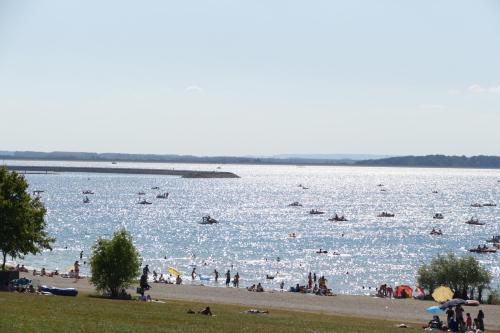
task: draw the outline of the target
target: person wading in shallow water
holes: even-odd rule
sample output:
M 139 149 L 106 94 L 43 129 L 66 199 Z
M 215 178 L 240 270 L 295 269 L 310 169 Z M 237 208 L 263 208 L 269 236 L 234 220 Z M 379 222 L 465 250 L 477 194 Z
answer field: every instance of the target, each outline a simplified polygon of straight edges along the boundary
M 214 271 L 215 281 L 217 284 L 218 281 L 219 273 L 216 269 Z
M 226 287 L 229 287 L 231 278 L 231 275 L 230 270 L 228 270 L 225 275 L 226 275 Z

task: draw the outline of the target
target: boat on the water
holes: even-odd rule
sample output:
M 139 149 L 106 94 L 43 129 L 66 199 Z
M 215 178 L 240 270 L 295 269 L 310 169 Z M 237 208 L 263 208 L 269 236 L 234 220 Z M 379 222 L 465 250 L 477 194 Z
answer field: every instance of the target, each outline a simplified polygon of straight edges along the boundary
M 156 197 L 156 198 L 161 199 L 167 199 L 169 195 L 169 194 L 170 193 L 166 192 L 162 194 L 158 194 Z
M 475 225 L 485 225 L 485 223 L 481 222 L 476 218 L 472 218 L 465 222 L 466 224 Z
M 431 192 L 434 194 L 437 194 L 439 192 L 435 190 Z
M 345 217 L 344 215 L 340 216 L 339 217 L 336 213 L 332 218 L 328 219 L 328 221 L 335 221 L 339 222 L 348 221 Z
M 146 195 L 144 194 L 146 193 L 141 191 L 136 194 L 138 195 Z
M 89 190 L 85 190 L 81 193 L 87 195 L 92 195 L 95 193 L 93 191 Z
M 137 203 L 139 204 L 146 205 L 150 205 L 153 203 L 148 201 L 144 199 L 142 200 L 141 200 Z
M 487 242 L 494 243 L 500 243 L 500 235 L 495 235 L 497 236 L 493 236 L 491 239 L 487 240 Z
M 478 208 L 483 207 L 483 205 L 479 203 L 478 203 L 471 204 L 471 207 L 475 207 Z
M 311 209 L 309 212 L 309 214 L 314 215 L 318 215 L 325 214 L 323 213 L 325 212 L 314 209 Z
M 489 248 L 485 246 L 481 247 L 481 246 L 476 247 L 478 248 L 469 249 L 469 252 L 480 253 L 495 253 L 498 251 L 494 248 Z
M 210 224 L 214 224 L 218 223 L 218 221 L 210 216 L 211 215 L 207 215 L 202 217 L 202 221 L 198 223 L 204 225 Z
M 394 213 L 383 212 L 380 214 L 376 216 L 378 217 L 395 217 L 395 214 Z
M 435 235 L 439 236 L 444 234 L 442 232 L 441 229 L 437 230 L 436 229 L 435 231 L 434 227 L 430 233 L 430 235 Z
M 301 205 L 300 203 L 296 201 L 292 203 L 287 206 L 294 207 L 302 207 L 302 203 Z
M 439 213 L 437 213 L 432 217 L 435 219 L 442 219 L 444 218 L 443 214 Z
M 485 203 L 484 202 L 483 207 L 495 207 L 498 205 L 494 203 Z
M 89 200 L 88 196 L 85 196 L 84 200 L 83 198 L 83 203 L 90 203 L 90 198 Z
M 326 250 L 319 249 L 321 250 L 315 252 L 318 254 L 326 254 L 329 252 Z
M 159 190 L 160 188 L 161 187 L 155 186 L 150 188 L 153 190 Z

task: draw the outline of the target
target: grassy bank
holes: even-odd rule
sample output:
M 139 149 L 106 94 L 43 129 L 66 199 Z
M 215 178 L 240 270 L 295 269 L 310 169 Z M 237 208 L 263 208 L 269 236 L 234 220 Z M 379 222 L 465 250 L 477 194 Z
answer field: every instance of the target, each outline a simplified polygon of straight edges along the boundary
M 196 314 L 186 314 L 187 309 L 199 310 L 208 304 L 168 301 L 164 304 L 133 301 L 116 301 L 86 296 L 70 297 L 27 295 L 12 293 L 0 293 L 0 332 L 131 332 L 135 333 L 148 332 L 215 332 L 219 333 L 230 332 L 301 332 L 401 332 L 401 329 L 395 328 L 395 323 L 391 322 L 278 310 L 270 310 L 270 314 L 260 315 L 242 313 L 249 308 L 237 306 L 210 304 L 215 317 L 208 317 Z M 417 331 L 411 328 L 407 331 Z

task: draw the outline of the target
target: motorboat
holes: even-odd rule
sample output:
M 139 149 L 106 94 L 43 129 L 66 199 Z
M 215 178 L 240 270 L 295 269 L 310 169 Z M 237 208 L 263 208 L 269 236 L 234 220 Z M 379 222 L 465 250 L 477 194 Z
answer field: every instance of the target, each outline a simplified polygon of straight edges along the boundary
M 145 192 L 141 192 L 143 191 L 139 192 L 138 191 L 137 195 L 145 195 Z
M 385 184 L 381 184 L 381 183 L 376 186 L 381 187 L 385 186 L 383 185 Z
M 391 213 L 383 212 L 380 214 L 376 216 L 378 217 L 395 217 L 395 214 Z
M 437 194 L 439 192 L 435 190 L 431 192 L 434 194 Z
M 150 205 L 153 203 L 148 201 L 144 199 L 140 201 L 139 200 L 138 204 L 146 205 Z
M 290 238 L 296 238 L 297 236 L 295 232 L 291 233 L 289 233 L 288 236 Z
M 318 254 L 326 254 L 329 252 L 326 250 L 319 249 L 321 250 L 315 252 Z
M 379 190 L 382 192 L 387 192 L 387 190 L 382 188 L 382 189 Z
M 92 195 L 95 193 L 93 191 L 89 190 L 85 190 L 81 193 L 87 195 Z
M 475 204 L 471 204 L 471 207 L 475 207 L 478 208 L 483 207 L 483 205 L 478 203 L 473 203 Z
M 481 206 L 486 207 L 495 207 L 498 205 L 494 203 L 485 203 Z
M 469 252 L 480 253 L 496 253 L 497 251 L 497 249 L 493 248 L 489 248 L 485 246 L 481 247 L 481 246 L 476 247 L 478 248 L 469 249 Z
M 443 214 L 439 213 L 437 213 L 432 217 L 435 219 L 442 219 L 444 218 Z
M 169 194 L 170 193 L 166 192 L 162 194 L 158 194 L 156 197 L 156 198 L 161 199 L 167 199 L 169 195 Z
M 294 202 L 288 205 L 288 206 L 293 207 L 302 207 L 302 203 L 301 205 L 300 203 L 296 201 L 297 202 Z
M 339 215 L 335 214 L 336 215 L 331 218 L 327 220 L 330 221 L 338 221 L 336 222 L 348 221 L 345 217 L 345 216 L 341 215 L 343 216 L 337 216 Z
M 325 212 L 314 209 L 311 209 L 309 212 L 309 214 L 314 215 L 318 215 L 325 214 L 323 213 Z
M 88 196 L 85 196 L 84 200 L 83 198 L 83 203 L 90 203 L 90 198 L 89 200 Z
M 472 225 L 485 225 L 485 223 L 481 222 L 476 218 L 472 218 L 465 222 L 466 223 Z
M 157 186 L 155 186 L 150 188 L 153 190 L 157 190 L 161 189 Z
M 214 224 L 218 223 L 218 221 L 210 216 L 211 215 L 207 215 L 202 217 L 202 221 L 198 223 L 201 224 L 205 225 L 208 224 Z

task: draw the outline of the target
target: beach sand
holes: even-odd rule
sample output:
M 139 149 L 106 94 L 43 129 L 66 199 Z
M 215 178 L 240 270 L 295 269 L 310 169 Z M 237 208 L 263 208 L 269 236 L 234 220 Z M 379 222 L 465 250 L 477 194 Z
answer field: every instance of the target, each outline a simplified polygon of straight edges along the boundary
M 152 289 L 145 293 L 156 299 L 179 300 L 200 302 L 208 304 L 231 304 L 247 306 L 251 308 L 268 309 L 272 308 L 366 318 L 372 318 L 396 321 L 402 323 L 410 323 L 425 324 L 433 317 L 425 312 L 426 307 L 437 305 L 435 302 L 410 299 L 387 299 L 365 296 L 338 295 L 334 296 L 320 296 L 276 291 L 260 293 L 250 292 L 243 288 L 226 288 L 208 287 L 201 285 L 191 285 L 189 281 L 187 285 L 152 284 Z M 72 279 L 57 277 L 34 277 L 30 274 L 23 274 L 25 277 L 41 284 L 65 288 L 77 288 L 80 292 L 89 293 L 95 292 L 94 287 L 85 279 L 81 279 L 76 282 Z M 480 307 L 485 313 L 485 327 L 500 330 L 500 306 L 484 305 L 479 307 L 464 307 L 465 313 L 470 312 L 474 319 Z M 134 287 L 127 291 L 133 295 L 137 295 Z M 443 313 L 440 317 L 445 320 L 447 316 Z

